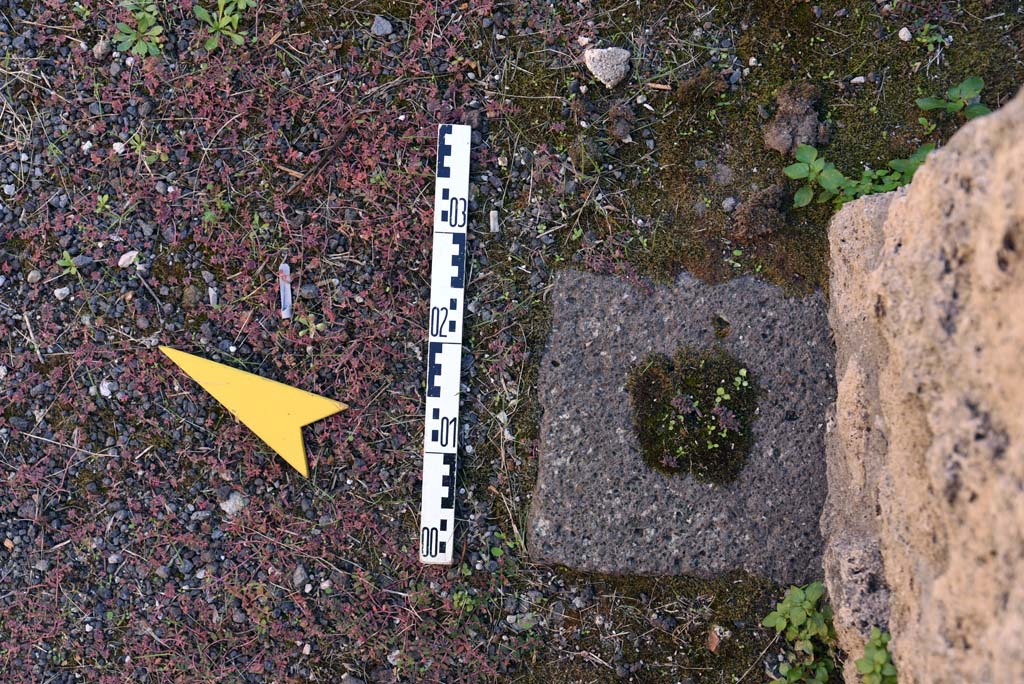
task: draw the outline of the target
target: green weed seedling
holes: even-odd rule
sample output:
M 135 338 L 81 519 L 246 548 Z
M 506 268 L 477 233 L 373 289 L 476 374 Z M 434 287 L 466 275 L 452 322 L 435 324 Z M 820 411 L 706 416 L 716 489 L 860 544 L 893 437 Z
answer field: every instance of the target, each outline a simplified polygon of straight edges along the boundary
M 891 636 L 888 632 L 884 632 L 873 626 L 868 642 L 865 647 L 865 655 L 854 662 L 858 672 L 862 677 L 863 684 L 897 684 L 897 671 L 892 661 L 888 646 Z
M 794 207 L 805 207 L 817 196 L 817 203 L 832 201 L 836 208 L 847 202 L 866 195 L 889 191 L 909 183 L 917 169 L 934 148 L 932 144 L 923 145 L 908 158 L 888 161 L 887 168 L 876 170 L 865 168 L 862 172 L 860 179 L 850 179 L 819 154 L 818 150 L 811 146 L 800 144 L 796 152 L 797 162 L 784 168 L 785 175 L 790 178 L 807 182 L 794 194 Z
M 832 610 L 824 601 L 824 585 L 820 582 L 815 582 L 802 587 L 790 586 L 781 602 L 762 621 L 763 626 L 774 629 L 787 640 L 788 648 L 785 661 L 779 665 L 780 677 L 773 680 L 770 684 L 786 684 L 803 683 L 826 684 L 835 669 L 835 634 L 832 624 Z
M 324 322 L 317 322 L 315 314 L 310 314 L 307 316 L 297 316 L 295 320 L 303 326 L 298 333 L 300 337 L 308 336 L 311 339 L 315 337 L 317 333 L 321 333 L 327 328 Z
M 477 603 L 475 599 L 468 590 L 456 590 L 452 596 L 453 602 L 453 606 L 457 612 L 464 613 L 472 612 L 476 609 Z
M 946 36 L 942 28 L 936 24 L 926 23 L 916 32 L 915 42 L 925 46 L 929 53 L 941 50 L 951 44 L 952 38 Z
M 160 41 L 163 33 L 163 28 L 158 22 L 158 11 L 155 3 L 142 0 L 127 0 L 121 4 L 131 12 L 136 26 L 121 21 L 116 24 L 117 31 L 114 37 L 118 51 L 127 52 L 140 56 L 155 56 L 161 53 Z
M 918 107 L 925 111 L 942 110 L 948 113 L 963 112 L 967 121 L 990 113 L 991 111 L 987 106 L 980 102 L 980 94 L 984 87 L 984 80 L 976 75 L 967 78 L 959 84 L 948 89 L 944 97 L 926 97 L 920 98 L 915 101 Z
M 226 37 L 239 46 L 244 44 L 247 32 L 239 30 L 239 25 L 243 12 L 247 9 L 255 6 L 255 0 L 218 0 L 216 9 L 213 13 L 198 4 L 193 7 L 195 16 L 206 25 L 209 36 L 204 44 L 205 49 L 211 52 L 219 47 L 222 35 Z
M 60 257 L 57 262 L 57 266 L 61 267 L 64 275 L 69 275 L 76 276 L 79 274 L 73 258 L 67 250 L 63 250 L 61 258 Z

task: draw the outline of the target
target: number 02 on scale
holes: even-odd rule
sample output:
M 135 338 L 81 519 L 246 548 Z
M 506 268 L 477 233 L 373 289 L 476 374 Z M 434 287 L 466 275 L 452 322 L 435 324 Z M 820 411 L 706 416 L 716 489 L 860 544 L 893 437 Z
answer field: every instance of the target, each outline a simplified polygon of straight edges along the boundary
M 429 564 L 451 564 L 453 555 L 461 361 L 465 296 L 467 228 L 470 154 L 470 127 L 461 125 L 440 125 L 438 131 L 437 158 L 435 188 L 427 376 L 423 461 L 420 543 L 420 561 Z

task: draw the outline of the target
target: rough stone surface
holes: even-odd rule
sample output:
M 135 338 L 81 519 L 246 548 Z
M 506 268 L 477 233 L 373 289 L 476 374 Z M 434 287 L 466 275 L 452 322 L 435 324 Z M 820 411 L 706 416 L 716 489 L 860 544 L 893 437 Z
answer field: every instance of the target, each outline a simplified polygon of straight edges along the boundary
M 540 370 L 539 391 L 543 410 L 539 474 L 529 520 L 530 551 L 536 559 L 590 571 L 630 574 L 689 574 L 708 577 L 739 568 L 781 582 L 804 582 L 821 576 L 821 540 L 818 522 L 825 493 L 824 424 L 826 407 L 834 400 L 833 356 L 822 294 L 791 300 L 774 287 L 749 277 L 712 287 L 684 274 L 673 287 L 656 287 L 651 295 L 619 279 L 565 271 L 558 275 L 552 293 L 554 330 Z M 751 370 L 761 389 L 748 462 L 736 480 L 723 487 L 700 483 L 687 476 L 668 476 L 648 468 L 642 461 L 633 427 L 631 403 L 624 386 L 629 368 L 654 351 L 671 355 L 681 343 L 695 348 L 722 347 Z M 731 333 L 721 340 L 715 334 L 716 315 L 728 321 Z
M 862 629 L 861 619 L 884 619 L 884 609 L 852 606 L 864 596 L 855 568 L 883 576 L 889 592 L 888 624 L 901 683 L 1024 682 L 1024 411 L 1024 363 L 1020 360 L 1024 341 L 1024 100 L 1020 95 L 999 111 L 966 124 L 944 148 L 930 155 L 910 186 L 887 197 L 861 200 L 843 209 L 830 226 L 833 267 L 830 314 L 837 345 L 839 385 L 834 425 L 828 434 L 830 500 L 821 521 L 828 545 L 825 568 L 843 647 L 857 655 L 862 640 L 849 636 Z
M 830 129 L 827 123 L 819 121 L 816 106 L 820 98 L 820 91 L 813 85 L 806 83 L 789 83 L 781 88 L 777 96 L 777 108 L 774 118 L 765 129 L 764 138 L 766 147 L 777 151 L 786 156 L 792 155 L 800 143 L 814 146 L 827 143 L 830 136 Z
M 879 430 L 877 372 L 884 346 L 875 319 L 875 302 L 862 294 L 868 290 L 867 276 L 877 263 L 883 241 L 882 227 L 893 193 L 870 196 L 844 206 L 831 223 L 831 269 L 829 317 L 836 346 L 836 376 L 839 382 L 836 403 L 830 413 L 826 438 L 827 469 L 829 488 L 821 529 L 826 540 L 824 566 L 839 644 L 850 654 L 860 657 L 871 627 L 888 625 L 889 598 L 878 539 L 879 517 L 878 486 L 886 445 L 883 431 Z M 846 679 L 857 682 L 857 673 L 850 671 Z
M 584 61 L 587 68 L 593 76 L 603 83 L 609 89 L 613 88 L 624 80 L 629 71 L 631 54 L 628 50 L 616 47 L 608 48 L 590 48 L 584 51 Z

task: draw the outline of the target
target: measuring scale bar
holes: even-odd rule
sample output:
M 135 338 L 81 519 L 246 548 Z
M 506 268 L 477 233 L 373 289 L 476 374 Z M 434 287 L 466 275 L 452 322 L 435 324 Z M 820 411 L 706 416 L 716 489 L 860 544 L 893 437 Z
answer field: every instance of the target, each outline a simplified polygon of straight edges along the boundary
M 465 298 L 467 227 L 471 130 L 469 126 L 445 124 L 438 127 L 437 162 L 435 184 L 426 400 L 424 427 L 423 466 L 420 538 L 420 562 L 428 564 L 452 564 L 453 552 L 462 342 Z

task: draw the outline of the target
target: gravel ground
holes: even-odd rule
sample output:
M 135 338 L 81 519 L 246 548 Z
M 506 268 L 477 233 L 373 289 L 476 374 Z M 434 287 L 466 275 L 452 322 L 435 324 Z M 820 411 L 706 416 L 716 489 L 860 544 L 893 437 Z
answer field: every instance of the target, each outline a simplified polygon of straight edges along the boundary
M 769 636 L 755 626 L 776 588 L 749 577 L 644 581 L 584 575 L 529 563 L 522 535 L 536 464 L 536 371 L 547 327 L 550 272 L 566 262 L 647 285 L 644 278 L 685 267 L 711 279 L 755 271 L 805 292 L 823 282 L 822 213 L 785 217 L 785 225 L 737 255 L 728 217 L 757 181 L 765 188 L 781 178 L 779 156 L 751 164 L 729 151 L 760 144 L 760 130 L 744 130 L 777 86 L 759 74 L 797 76 L 811 30 L 822 35 L 813 55 L 845 60 L 837 75 L 821 69 L 837 117 L 862 118 L 874 91 L 851 85 L 858 53 L 875 47 L 858 32 L 881 30 L 897 46 L 900 26 L 939 20 L 959 37 L 947 69 L 922 52 L 916 78 L 945 85 L 977 68 L 990 84 L 986 101 L 997 107 L 1020 79 L 1020 14 L 1012 3 L 975 4 L 953 16 L 914 8 L 902 16 L 883 5 L 858 22 L 836 2 L 818 8 L 790 34 L 758 16 L 783 16 L 762 2 L 752 9 L 653 4 L 436 3 L 260 0 L 240 19 L 241 43 L 205 48 L 209 34 L 188 3 L 157 3 L 157 55 L 128 55 L 113 41 L 118 21 L 134 28 L 138 19 L 116 0 L 0 0 L 0 474 L 0 679 L 6 682 L 232 682 L 723 681 L 758 676 Z M 474 126 L 470 291 L 465 361 L 458 563 L 452 569 L 422 568 L 415 550 L 435 125 L 444 120 Z M 302 480 L 161 357 L 157 344 L 167 344 L 344 401 L 352 408 L 305 430 L 312 477 Z M 612 92 L 590 79 L 579 59 L 586 44 L 623 45 L 634 54 L 630 80 Z M 277 316 L 276 268 L 286 258 L 295 274 L 295 318 L 286 323 Z M 906 145 L 900 102 L 872 81 L 883 125 Z M 729 635 L 715 653 L 704 647 L 709 631 Z M 936 137 L 957 124 L 939 120 Z M 970 49 L 980 35 L 994 47 Z

